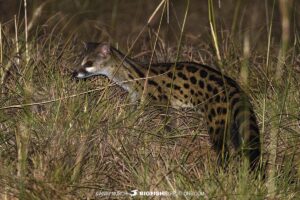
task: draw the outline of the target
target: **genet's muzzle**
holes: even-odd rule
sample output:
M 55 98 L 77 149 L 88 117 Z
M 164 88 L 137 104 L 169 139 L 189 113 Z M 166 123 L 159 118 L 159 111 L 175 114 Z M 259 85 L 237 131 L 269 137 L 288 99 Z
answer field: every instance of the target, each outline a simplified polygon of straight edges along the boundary
M 90 73 L 88 72 L 83 68 L 79 68 L 79 69 L 73 71 L 72 76 L 74 78 L 84 78 L 90 76 Z

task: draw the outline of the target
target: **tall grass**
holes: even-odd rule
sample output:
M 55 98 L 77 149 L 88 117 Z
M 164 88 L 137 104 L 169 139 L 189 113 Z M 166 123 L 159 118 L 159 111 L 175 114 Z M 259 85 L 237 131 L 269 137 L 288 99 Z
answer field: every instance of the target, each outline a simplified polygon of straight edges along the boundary
M 300 108 L 299 76 L 293 67 L 299 52 L 299 34 L 296 26 L 293 34 L 297 36 L 292 46 L 285 49 L 285 64 L 281 71 L 287 78 L 277 83 L 274 76 L 279 58 L 278 53 L 282 48 L 276 39 L 278 25 L 275 21 L 277 11 L 275 5 L 266 3 L 268 22 L 259 25 L 264 27 L 267 31 L 255 32 L 260 36 L 252 37 L 253 30 L 242 24 L 247 6 L 243 0 L 233 9 L 231 20 L 226 21 L 223 12 L 232 8 L 224 3 L 215 7 L 212 0 L 203 1 L 207 7 L 206 24 L 199 22 L 204 13 L 196 14 L 194 9 L 198 4 L 191 0 L 182 3 L 183 9 L 178 9 L 173 1 L 158 1 L 155 5 L 148 3 L 141 3 L 144 7 L 143 20 L 128 20 L 125 25 L 119 23 L 120 18 L 128 15 L 141 17 L 136 10 L 128 9 L 133 13 L 121 13 L 124 6 L 123 1 L 115 1 L 114 8 L 108 12 L 103 9 L 100 16 L 110 18 L 111 30 L 95 21 L 96 26 L 103 29 L 89 29 L 91 35 L 98 34 L 99 38 L 109 39 L 104 33 L 117 36 L 111 41 L 118 41 L 119 47 L 129 56 L 137 56 L 143 61 L 195 61 L 202 60 L 207 64 L 221 65 L 223 72 L 239 81 L 253 102 L 261 129 L 264 155 L 261 160 L 269 166 L 270 172 L 266 181 L 255 179 L 245 166 L 233 160 L 225 171 L 216 164 L 216 156 L 210 145 L 203 118 L 191 110 L 177 111 L 170 117 L 178 122 L 178 126 L 169 132 L 164 129 L 165 121 L 159 117 L 160 113 L 152 107 L 132 109 L 123 90 L 103 77 L 97 77 L 82 81 L 76 81 L 71 78 L 71 71 L 81 62 L 82 56 L 81 33 L 79 28 L 71 29 L 73 22 L 62 14 L 49 17 L 43 26 L 39 26 L 39 13 L 48 6 L 55 7 L 56 4 L 43 4 L 28 12 L 29 18 L 18 16 L 9 23 L 0 22 L 0 74 L 1 78 L 0 111 L 0 199 L 7 199 L 118 199 L 118 197 L 101 196 L 99 192 L 128 191 L 136 189 L 140 191 L 198 192 L 198 196 L 178 196 L 177 199 L 263 199 L 268 198 L 293 199 L 299 196 L 300 167 L 299 106 Z M 201 26 L 201 36 L 191 30 L 191 26 Z M 64 33 L 60 31 L 63 26 L 68 32 Z M 195 14 L 198 20 L 192 21 Z M 28 3 L 24 8 L 33 6 Z M 175 199 L 169 196 L 165 199 Z M 131 198 L 125 194 L 124 198 Z M 258 44 L 256 38 L 260 39 Z

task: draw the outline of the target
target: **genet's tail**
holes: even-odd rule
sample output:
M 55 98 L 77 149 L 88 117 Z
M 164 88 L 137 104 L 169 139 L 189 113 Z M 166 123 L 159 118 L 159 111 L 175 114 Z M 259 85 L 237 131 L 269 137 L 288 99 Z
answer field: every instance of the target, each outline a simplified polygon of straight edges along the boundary
M 236 129 L 230 132 L 234 133 L 232 136 L 232 141 L 234 145 L 237 149 L 241 150 L 242 154 L 246 156 L 249 160 L 251 170 L 257 170 L 261 168 L 261 148 L 260 135 L 256 117 L 251 104 L 248 97 L 244 94 L 240 94 L 237 102 L 233 97 L 232 108 L 232 119 L 233 123 L 231 129 Z

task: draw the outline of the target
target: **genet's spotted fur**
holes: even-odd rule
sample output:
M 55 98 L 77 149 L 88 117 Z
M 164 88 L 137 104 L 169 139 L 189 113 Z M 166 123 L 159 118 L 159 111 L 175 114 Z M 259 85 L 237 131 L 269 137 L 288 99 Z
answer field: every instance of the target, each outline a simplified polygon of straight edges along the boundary
M 248 97 L 234 80 L 222 74 L 218 71 L 208 66 L 191 62 L 144 64 L 135 61 L 126 56 L 118 50 L 106 43 L 86 43 L 87 53 L 80 67 L 74 71 L 74 75 L 78 78 L 85 78 L 97 75 L 104 75 L 128 91 L 132 102 L 137 102 L 145 95 L 153 105 L 167 105 L 176 108 L 195 108 L 204 114 L 210 139 L 220 158 L 226 158 L 228 153 L 228 146 L 230 141 L 237 150 L 241 150 L 249 159 L 251 169 L 255 169 L 258 166 L 261 152 L 260 147 L 260 136 L 256 118 L 251 104 Z

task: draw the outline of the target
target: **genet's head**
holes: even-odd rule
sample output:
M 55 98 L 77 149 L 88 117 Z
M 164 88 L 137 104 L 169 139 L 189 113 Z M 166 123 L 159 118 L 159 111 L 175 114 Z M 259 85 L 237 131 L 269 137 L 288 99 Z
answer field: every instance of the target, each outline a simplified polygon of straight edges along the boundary
M 97 75 L 102 75 L 109 76 L 114 73 L 113 72 L 114 59 L 112 59 L 111 51 L 111 47 L 109 44 L 105 43 L 92 43 L 88 42 L 90 43 L 84 43 L 85 48 L 86 52 L 83 60 L 81 64 L 78 68 L 73 71 L 73 76 L 77 78 L 85 78 Z

